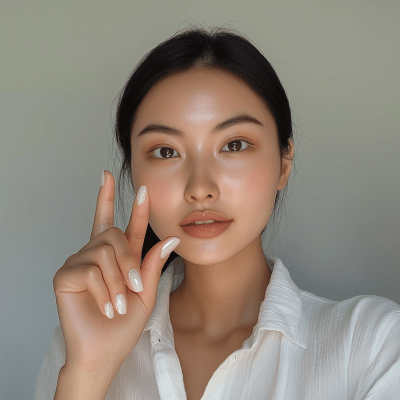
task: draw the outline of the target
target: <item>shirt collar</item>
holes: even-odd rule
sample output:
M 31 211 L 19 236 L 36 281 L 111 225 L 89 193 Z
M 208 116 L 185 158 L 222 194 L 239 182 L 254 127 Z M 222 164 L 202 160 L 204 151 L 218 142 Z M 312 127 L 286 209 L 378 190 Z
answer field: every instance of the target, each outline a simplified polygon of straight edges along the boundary
M 269 266 L 272 272 L 269 284 L 268 284 L 265 297 L 261 305 L 259 314 L 258 321 L 249 340 L 249 346 L 252 347 L 259 337 L 261 330 L 274 330 L 282 332 L 286 337 L 294 343 L 305 349 L 307 348 L 308 332 L 309 327 L 303 309 L 301 294 L 299 289 L 292 280 L 288 270 L 279 258 L 273 257 L 266 257 Z M 170 263 L 160 278 L 158 288 L 156 303 L 154 308 L 144 329 L 144 331 L 148 330 L 159 339 L 165 332 L 167 323 L 170 323 L 169 312 L 169 301 L 170 293 L 174 291 L 180 284 L 184 277 L 184 265 L 182 257 L 178 256 Z

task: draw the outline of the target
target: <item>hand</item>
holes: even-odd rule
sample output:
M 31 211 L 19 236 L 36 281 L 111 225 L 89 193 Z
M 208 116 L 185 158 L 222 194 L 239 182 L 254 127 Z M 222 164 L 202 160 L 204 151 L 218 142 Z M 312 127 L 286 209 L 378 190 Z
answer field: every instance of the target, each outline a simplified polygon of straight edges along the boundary
M 163 266 L 169 255 L 179 243 L 170 245 L 164 259 L 160 259 L 160 251 L 173 237 L 168 237 L 158 243 L 148 252 L 140 266 L 140 260 L 144 239 L 148 224 L 151 203 L 149 194 L 141 206 L 137 206 L 137 197 L 134 202 L 131 217 L 125 233 L 114 225 L 114 199 L 115 183 L 113 175 L 105 170 L 105 185 L 101 187 L 98 195 L 95 216 L 90 241 L 78 252 L 70 256 L 56 273 L 53 279 L 53 284 L 61 327 L 66 345 L 66 358 L 65 365 L 73 365 L 87 371 L 113 369 L 117 371 L 138 341 L 155 305 L 159 280 Z M 142 279 L 144 290 L 136 292 L 129 279 L 128 273 L 133 268 Z M 118 314 L 115 296 L 121 294 L 126 298 L 126 314 Z M 113 303 L 109 311 L 116 311 L 111 319 L 106 316 L 105 305 L 109 302 Z

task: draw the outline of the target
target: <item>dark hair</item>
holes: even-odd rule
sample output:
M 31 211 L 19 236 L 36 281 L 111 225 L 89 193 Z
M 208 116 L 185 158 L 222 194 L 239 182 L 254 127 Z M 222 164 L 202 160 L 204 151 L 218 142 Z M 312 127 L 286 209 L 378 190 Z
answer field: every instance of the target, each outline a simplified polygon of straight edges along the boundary
M 183 72 L 193 68 L 216 69 L 232 73 L 239 77 L 250 86 L 255 93 L 259 95 L 274 118 L 277 126 L 279 147 L 281 158 L 288 156 L 290 148 L 289 138 L 293 140 L 291 111 L 285 91 L 272 66 L 256 47 L 247 39 L 229 29 L 214 26 L 209 33 L 204 27 L 194 27 L 175 33 L 172 37 L 158 45 L 142 58 L 132 73 L 121 92 L 116 113 L 115 130 L 115 135 L 118 146 L 122 152 L 122 164 L 117 185 L 119 195 L 121 181 L 127 175 L 132 191 L 134 191 L 131 170 L 131 130 L 135 121 L 137 108 L 150 89 L 163 78 L 178 72 Z M 160 241 L 148 223 L 142 251 L 142 261 L 150 249 Z M 272 214 L 274 220 L 279 214 L 280 203 L 283 203 L 287 186 L 277 193 Z M 162 274 L 170 262 L 179 255 L 172 251 L 165 263 Z M 268 223 L 260 235 L 265 233 Z

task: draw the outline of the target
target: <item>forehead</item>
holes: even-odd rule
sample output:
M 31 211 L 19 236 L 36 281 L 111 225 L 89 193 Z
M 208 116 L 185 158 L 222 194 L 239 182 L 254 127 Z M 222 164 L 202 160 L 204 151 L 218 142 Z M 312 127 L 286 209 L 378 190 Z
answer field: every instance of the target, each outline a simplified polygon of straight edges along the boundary
M 134 127 L 132 131 L 137 134 L 147 123 L 163 123 L 172 125 L 191 126 L 196 125 L 201 126 L 210 124 L 213 126 L 222 119 L 231 117 L 236 114 L 247 113 L 255 117 L 268 125 L 274 124 L 273 118 L 262 100 L 247 84 L 234 74 L 219 70 L 191 69 L 191 70 L 174 74 L 163 79 L 151 88 L 142 101 L 137 110 Z

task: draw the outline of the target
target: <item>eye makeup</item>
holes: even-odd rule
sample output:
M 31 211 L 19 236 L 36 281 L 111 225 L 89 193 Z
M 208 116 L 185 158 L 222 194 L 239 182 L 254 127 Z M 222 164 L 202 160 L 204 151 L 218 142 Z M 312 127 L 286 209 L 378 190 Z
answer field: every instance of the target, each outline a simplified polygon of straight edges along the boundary
M 246 146 L 242 145 L 240 149 L 238 150 L 232 151 L 226 150 L 221 152 L 226 153 L 241 153 L 249 149 L 253 146 L 254 146 L 254 143 L 250 142 L 247 138 L 239 137 L 234 137 L 229 140 L 222 148 L 223 148 L 228 145 L 235 142 L 241 142 L 246 143 Z M 157 145 L 152 147 L 147 153 L 151 158 L 156 159 L 166 159 L 177 158 L 175 157 L 156 157 L 154 156 L 154 152 L 159 149 L 166 148 L 170 149 L 177 152 L 171 145 L 167 144 L 159 144 Z

